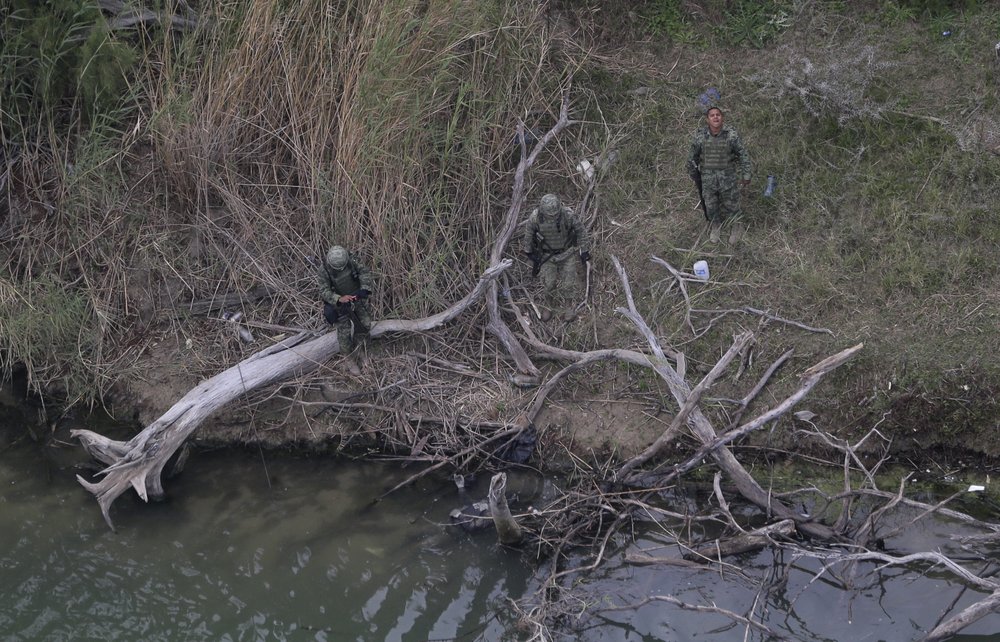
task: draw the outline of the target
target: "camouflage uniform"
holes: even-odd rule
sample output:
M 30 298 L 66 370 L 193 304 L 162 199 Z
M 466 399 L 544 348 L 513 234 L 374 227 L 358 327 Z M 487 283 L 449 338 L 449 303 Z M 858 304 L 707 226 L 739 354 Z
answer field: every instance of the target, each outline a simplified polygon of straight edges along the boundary
M 717 224 L 741 215 L 739 184 L 740 180 L 749 181 L 751 177 L 751 164 L 749 155 L 738 133 L 734 128 L 723 126 L 720 132 L 714 137 L 706 126 L 699 129 L 693 137 L 687 163 L 688 172 L 692 179 L 697 181 L 697 175 L 700 170 L 702 186 L 702 196 L 708 220 Z
M 373 289 L 373 281 L 370 269 L 357 261 L 344 247 L 334 246 L 328 252 L 324 262 L 318 273 L 321 297 L 324 302 L 324 316 L 329 324 L 336 324 L 341 352 L 350 353 L 354 348 L 354 330 L 369 332 L 372 322 L 366 301 Z M 351 295 L 358 297 L 354 302 L 340 302 L 341 297 Z M 352 317 L 353 315 L 362 327 L 353 328 Z
M 580 281 L 577 269 L 577 261 L 585 262 L 589 260 L 591 245 L 590 235 L 571 208 L 562 205 L 556 195 L 548 194 L 542 197 L 539 207 L 532 211 L 525 228 L 521 250 L 535 261 L 542 261 L 538 274 L 543 284 L 547 303 L 550 308 L 560 299 L 571 299 L 578 295 Z

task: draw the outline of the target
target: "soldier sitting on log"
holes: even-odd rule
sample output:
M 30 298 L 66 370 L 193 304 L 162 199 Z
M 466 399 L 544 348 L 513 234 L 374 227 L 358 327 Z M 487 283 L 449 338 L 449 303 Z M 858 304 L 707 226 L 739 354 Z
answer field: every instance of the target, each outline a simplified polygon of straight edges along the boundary
M 355 259 L 353 255 L 344 247 L 336 245 L 330 248 L 319 271 L 319 280 L 321 297 L 324 302 L 324 317 L 330 325 L 336 324 L 341 353 L 346 355 L 344 365 L 351 375 L 360 375 L 361 371 L 352 353 L 355 347 L 354 332 L 368 333 L 373 322 L 367 304 L 367 300 L 373 289 L 373 280 L 370 270 Z

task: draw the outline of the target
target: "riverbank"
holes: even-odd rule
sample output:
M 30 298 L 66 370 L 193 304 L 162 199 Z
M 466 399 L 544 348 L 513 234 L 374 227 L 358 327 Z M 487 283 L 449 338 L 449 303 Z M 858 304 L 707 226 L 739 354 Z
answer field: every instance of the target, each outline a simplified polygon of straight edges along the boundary
M 995 20 L 982 9 L 943 9 L 911 3 L 855 4 L 717 2 L 699 6 L 661 2 L 595 12 L 574 5 L 539 11 L 515 3 L 505 15 L 412 13 L 419 31 L 346 23 L 376 50 L 399 52 L 369 68 L 323 57 L 330 87 L 364 86 L 369 94 L 343 97 L 296 94 L 278 106 L 256 105 L 258 94 L 283 95 L 288 79 L 263 60 L 228 56 L 221 37 L 162 76 L 149 75 L 148 111 L 120 108 L 139 123 L 131 138 L 96 129 L 60 153 L 28 155 L 28 133 L 9 160 L 2 335 L 5 364 L 25 363 L 35 386 L 72 400 L 104 398 L 123 416 L 148 424 L 196 385 L 297 328 L 321 330 L 311 259 L 333 239 L 346 240 L 377 272 L 376 317 L 420 317 L 440 310 L 467 290 L 499 228 L 511 193 L 509 136 L 525 113 L 538 133 L 552 124 L 570 68 L 573 125 L 533 167 L 524 213 L 548 190 L 576 205 L 593 195 L 586 217 L 597 242 L 590 305 L 572 325 L 532 323 L 541 342 L 576 351 L 646 347 L 630 323 L 614 311 L 625 299 L 611 256 L 622 260 L 641 310 L 661 343 L 684 353 L 690 382 L 707 373 L 738 331 L 755 331 L 754 346 L 712 390 L 706 406 L 720 424 L 778 356 L 796 350 L 749 410 L 758 413 L 796 389 L 800 371 L 848 345 L 866 344 L 856 359 L 826 379 L 800 407 L 818 428 L 853 441 L 877 427 L 900 458 L 951 452 L 994 459 L 1000 454 L 994 393 L 1000 386 L 999 367 L 987 357 L 999 348 L 996 274 L 990 269 L 1000 225 L 989 215 L 998 198 Z M 530 404 L 535 392 L 513 386 L 510 357 L 483 331 L 487 317 L 480 307 L 433 334 L 389 338 L 367 346 L 362 377 L 350 377 L 333 361 L 309 377 L 250 394 L 200 429 L 197 437 L 219 442 L 376 448 L 397 437 L 413 451 L 436 432 L 412 429 L 419 419 L 454 426 L 513 424 Z M 662 432 L 676 408 L 657 376 L 634 366 L 599 364 L 557 386 L 538 421 L 543 459 L 567 451 L 598 461 L 635 455 Z M 751 150 L 756 170 L 745 204 L 748 232 L 737 246 L 710 246 L 684 166 L 688 137 L 699 122 L 698 97 L 711 87 Z M 335 30 L 290 16 L 259 14 L 232 23 L 234 42 L 280 51 L 288 28 L 305 42 L 336 44 Z M 787 416 L 754 439 L 790 452 L 803 446 L 796 418 Z M 240 64 L 267 89 L 214 85 L 198 65 L 227 77 L 226 64 Z M 672 274 L 650 255 L 684 271 L 703 258 L 712 268 L 709 283 L 685 281 L 685 297 Z M 513 304 L 530 316 L 528 269 L 520 263 L 510 271 Z M 255 341 L 246 345 L 220 315 L 241 310 Z M 602 157 L 615 159 L 591 186 L 576 165 Z M 299 61 L 293 86 L 315 86 L 315 64 Z M 464 87 L 448 65 L 476 71 Z M 336 136 L 304 124 L 340 122 Z M 762 196 L 766 175 L 778 177 L 774 196 Z M 485 30 L 498 39 L 482 43 L 467 35 Z M 543 381 L 560 367 L 542 358 Z M 439 85 L 425 111 L 409 112 Z M 291 143 L 279 132 L 304 131 Z M 513 24 L 524 37 L 506 39 Z

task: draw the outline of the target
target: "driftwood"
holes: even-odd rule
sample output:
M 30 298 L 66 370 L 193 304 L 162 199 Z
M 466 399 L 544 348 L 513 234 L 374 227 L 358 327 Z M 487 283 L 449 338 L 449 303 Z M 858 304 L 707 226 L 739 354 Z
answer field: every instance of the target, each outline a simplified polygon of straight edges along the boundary
M 793 519 L 798 528 L 812 536 L 828 540 L 837 539 L 838 535 L 831 528 L 789 508 L 766 492 L 739 462 L 725 444 L 743 434 L 759 427 L 788 410 L 810 390 L 826 372 L 842 364 L 860 349 L 859 345 L 821 361 L 803 373 L 806 380 L 798 392 L 773 410 L 729 433 L 721 440 L 706 415 L 696 405 L 690 412 L 689 424 L 693 433 L 702 443 L 706 454 L 710 455 L 747 500 L 763 508 L 780 519 Z M 664 380 L 679 405 L 683 407 L 692 393 L 691 387 L 669 365 L 656 338 L 635 307 L 627 275 L 616 257 L 611 257 L 625 289 L 628 308 L 618 308 L 618 312 L 629 318 L 645 338 L 657 359 L 653 363 L 653 368 Z
M 697 386 L 693 389 L 668 427 L 659 438 L 639 455 L 628 461 L 619 469 L 616 476 L 620 479 L 624 478 L 626 474 L 638 466 L 643 464 L 661 452 L 664 447 L 675 437 L 701 399 L 702 394 L 709 388 L 722 373 L 736 355 L 749 343 L 752 335 L 744 332 L 733 344 L 727 352 Z
M 684 559 L 692 561 L 706 561 L 713 562 L 725 557 L 761 549 L 771 544 L 775 536 L 789 537 L 795 532 L 795 525 L 792 520 L 787 519 L 724 539 L 718 539 L 695 547 L 683 555 Z
M 522 531 L 516 520 L 509 509 L 506 497 L 506 474 L 501 472 L 492 477 L 488 495 L 488 499 L 490 510 L 498 535 L 500 543 L 506 545 L 513 545 L 519 543 L 522 538 Z
M 638 602 L 616 607 L 601 609 L 601 612 L 610 612 L 627 610 L 634 611 L 645 605 L 655 602 L 664 602 L 686 610 L 698 612 L 718 614 L 730 618 L 735 622 L 747 626 L 747 631 L 754 629 L 766 635 L 768 640 L 788 641 L 792 639 L 783 635 L 761 622 L 757 622 L 730 610 L 715 606 L 697 605 L 684 602 L 672 596 L 666 595 L 653 595 Z M 744 639 L 748 639 L 749 635 L 744 635 Z
M 206 299 L 191 302 L 187 307 L 178 309 L 177 316 L 186 315 L 209 315 L 233 308 L 241 309 L 246 305 L 251 304 L 257 301 L 274 296 L 276 290 L 272 287 L 261 285 L 245 293 L 228 293 Z
M 168 459 L 209 416 L 230 402 L 252 390 L 312 371 L 322 365 L 341 350 L 335 331 L 318 336 L 308 333 L 301 333 L 255 354 L 233 367 L 199 384 L 160 417 L 127 442 L 115 441 L 88 430 L 73 430 L 70 435 L 78 438 L 91 456 L 109 466 L 99 473 L 104 479 L 93 484 L 78 476 L 79 482 L 97 497 L 105 521 L 114 529 L 109 513 L 112 503 L 131 486 L 144 501 L 164 496 L 161 476 Z M 426 318 L 413 320 L 382 320 L 373 325 L 369 335 L 376 337 L 392 332 L 418 332 L 432 329 L 450 321 L 467 309 L 512 262 L 508 258 L 488 269 L 471 292 L 461 300 L 443 312 Z
M 623 464 L 616 472 L 608 462 L 603 478 L 619 482 L 642 481 L 641 489 L 596 485 L 569 493 L 532 515 L 544 521 L 537 537 L 553 551 L 550 567 L 535 593 L 516 604 L 524 624 L 535 628 L 535 639 L 549 639 L 547 624 L 563 616 L 578 616 L 576 586 L 556 583 L 559 578 L 576 578 L 599 566 L 610 536 L 631 517 L 660 513 L 677 521 L 676 543 L 692 551 L 682 559 L 627 553 L 629 563 L 691 565 L 694 559 L 712 563 L 711 568 L 726 569 L 750 580 L 748 571 L 721 558 L 765 546 L 776 546 L 798 557 L 809 556 L 826 562 L 813 581 L 839 567 L 846 570 L 845 586 L 850 586 L 863 561 L 877 564 L 876 572 L 886 566 L 931 565 L 986 593 L 979 601 L 956 613 L 949 606 L 923 639 L 935 642 L 949 638 L 983 617 L 1000 609 L 1000 583 L 983 572 L 977 573 L 941 553 L 921 552 L 897 557 L 867 548 L 933 514 L 955 519 L 967 525 L 988 531 L 988 535 L 956 537 L 966 546 L 1000 540 L 1000 524 L 986 523 L 945 507 L 958 493 L 931 506 L 904 497 L 905 479 L 892 494 L 877 489 L 875 473 L 887 455 L 871 467 L 857 452 L 874 434 L 891 444 L 875 427 L 854 445 L 819 431 L 805 433 L 843 452 L 844 492 L 830 497 L 813 487 L 776 495 L 762 488 L 732 454 L 728 445 L 791 411 L 829 372 L 845 363 L 863 347 L 859 344 L 838 352 L 801 371 L 796 391 L 749 421 L 742 418 L 776 371 L 787 363 L 793 352 L 787 349 L 767 370 L 746 396 L 733 402 L 738 408 L 723 430 L 716 430 L 700 408 L 699 399 L 748 345 L 750 335 L 738 335 L 727 353 L 694 389 L 672 364 L 683 364 L 683 355 L 664 350 L 637 310 L 624 269 L 613 256 L 629 305 L 617 310 L 632 322 L 648 342 L 648 353 L 619 349 L 576 352 L 543 344 L 524 322 L 525 342 L 543 357 L 569 363 L 541 386 L 526 414 L 534 420 L 549 394 L 570 374 L 598 361 L 614 359 L 652 369 L 665 381 L 679 407 L 676 415 L 659 439 L 638 457 Z M 703 464 L 709 458 L 719 469 L 714 486 L 720 508 L 710 514 L 671 514 L 633 498 L 666 490 L 676 477 Z M 724 474 L 742 497 L 778 521 L 762 529 L 744 530 L 730 512 L 719 482 Z M 753 608 L 745 615 L 706 605 L 687 604 L 669 596 L 653 596 L 639 603 L 602 610 L 633 609 L 656 600 L 690 610 L 719 613 L 777 640 L 787 637 L 753 618 Z M 658 463 L 652 473 L 637 474 L 637 469 L 662 457 L 663 447 L 686 427 L 702 443 L 679 464 Z M 736 535 L 700 546 L 688 542 L 691 522 L 701 519 L 727 523 Z M 561 552 L 579 543 L 585 538 L 596 552 L 591 564 L 560 569 Z M 906 505 L 921 510 L 914 518 L 887 526 L 885 517 Z M 829 333 L 746 307 L 740 312 L 764 317 L 767 322 L 782 322 L 808 331 Z M 802 512 L 791 509 L 788 499 L 802 492 L 819 495 L 827 501 L 800 503 Z M 797 531 L 818 540 L 838 542 L 844 546 L 813 548 L 809 542 L 790 539 Z M 783 579 L 762 580 L 761 591 L 782 590 L 788 581 L 787 570 Z M 859 507 L 852 516 L 851 501 L 862 497 L 883 499 L 882 505 Z M 840 503 L 842 508 L 835 523 L 824 522 L 828 507 Z M 849 479 L 859 471 L 870 488 L 854 488 Z M 533 520 L 525 519 L 521 525 L 531 533 Z M 645 486 L 653 478 L 658 488 Z
M 127 4 L 121 0 L 99 0 L 98 5 L 102 10 L 109 12 L 113 16 L 108 22 L 109 28 L 113 30 L 131 28 L 137 25 L 164 25 L 179 31 L 194 29 L 198 24 L 197 14 L 190 8 L 184 0 L 176 0 L 177 7 L 184 10 L 187 15 L 183 16 L 167 13 L 157 13 L 151 10 Z

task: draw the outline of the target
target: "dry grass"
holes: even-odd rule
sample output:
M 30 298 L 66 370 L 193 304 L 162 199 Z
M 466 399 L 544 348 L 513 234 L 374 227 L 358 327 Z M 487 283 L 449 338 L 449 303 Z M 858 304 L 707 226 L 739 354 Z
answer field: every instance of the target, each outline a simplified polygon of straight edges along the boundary
M 311 1 L 281 8 L 266 0 L 206 7 L 198 34 L 144 42 L 146 57 L 131 85 L 137 105 L 123 120 L 92 129 L 74 141 L 24 142 L 12 164 L 18 182 L 6 236 L 10 270 L 4 277 L 11 299 L 29 300 L 34 276 L 43 272 L 86 302 L 84 313 L 71 315 L 74 327 L 61 333 L 88 338 L 74 359 L 68 337 L 53 343 L 45 355 L 11 342 L 6 364 L 25 363 L 34 386 L 46 389 L 73 360 L 80 366 L 68 387 L 90 396 L 128 369 L 106 356 L 141 338 L 149 326 L 179 317 L 189 302 L 266 286 L 277 293 L 267 306 L 253 310 L 257 321 L 310 327 L 318 316 L 312 260 L 334 242 L 350 246 L 378 275 L 377 315 L 422 316 L 463 292 L 478 276 L 502 215 L 516 122 L 546 126 L 579 51 L 558 48 L 536 3 L 393 2 L 358 0 L 336 6 Z M 11 304 L 0 334 L 12 338 L 26 312 Z M 52 301 L 55 311 L 70 304 Z
M 951 39 L 933 38 L 935 22 L 922 22 L 902 9 L 868 14 L 803 2 L 768 49 L 730 48 L 716 29 L 726 14 L 716 2 L 709 22 L 692 21 L 697 42 L 716 46 L 673 47 L 646 37 L 632 15 L 613 14 L 639 40 L 623 48 L 598 11 L 540 14 L 537 3 L 393 3 L 357 0 L 330 12 L 309 1 L 277 13 L 269 2 L 251 2 L 211 15 L 198 35 L 146 42 L 146 63 L 132 80 L 133 107 L 70 139 L 24 142 L 4 162 L 13 169 L 11 212 L 0 227 L 9 270 L 2 274 L 0 332 L 7 340 L 6 363 L 24 362 L 39 388 L 58 381 L 86 396 L 133 376 L 128 369 L 154 329 L 192 339 L 198 373 L 210 374 L 248 348 L 220 344 L 215 332 L 202 335 L 184 318 L 191 302 L 268 286 L 276 295 L 244 309 L 253 321 L 308 328 L 320 327 L 311 258 L 333 242 L 348 243 L 379 275 L 378 316 L 420 316 L 454 299 L 480 271 L 507 204 L 515 122 L 546 129 L 571 74 L 574 126 L 565 132 L 528 175 L 528 201 L 554 190 L 575 206 L 588 189 L 574 165 L 615 149 L 618 161 L 600 178 L 587 217 L 597 242 L 592 314 L 582 323 L 539 330 L 544 340 L 581 349 L 636 345 L 637 337 L 612 311 L 622 300 L 606 257 L 621 256 L 658 335 L 687 351 L 693 368 L 713 362 L 733 331 L 757 327 L 757 319 L 728 314 L 696 342 L 670 275 L 647 262 L 655 254 L 681 269 L 708 257 L 715 282 L 691 292 L 691 306 L 708 310 L 751 305 L 868 343 L 854 379 L 842 382 L 849 395 L 867 397 L 890 381 L 916 395 L 947 371 L 990 373 L 981 351 L 1000 349 L 990 305 L 996 280 L 989 263 L 1000 229 L 989 213 L 996 198 L 993 109 L 998 97 L 991 36 L 996 20 L 955 14 Z M 721 89 L 728 117 L 750 143 L 757 175 L 746 205 L 751 227 L 742 248 L 706 251 L 704 225 L 683 165 L 689 135 L 696 125 L 695 99 L 708 85 Z M 499 358 L 475 318 L 448 330 L 440 345 L 468 349 L 485 364 Z M 762 339 L 761 363 L 788 347 L 777 333 Z M 808 337 L 806 358 L 830 351 L 829 339 Z M 760 197 L 766 174 L 779 176 L 777 198 Z M 712 316 L 693 314 L 692 324 L 703 329 Z M 941 390 L 942 397 L 966 398 L 955 390 Z M 51 320 L 53 328 L 22 334 Z

